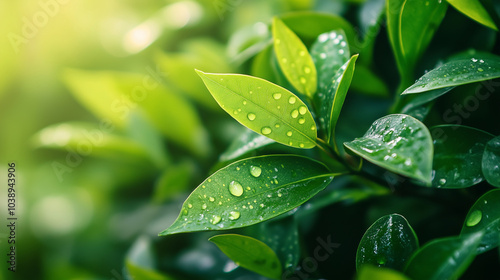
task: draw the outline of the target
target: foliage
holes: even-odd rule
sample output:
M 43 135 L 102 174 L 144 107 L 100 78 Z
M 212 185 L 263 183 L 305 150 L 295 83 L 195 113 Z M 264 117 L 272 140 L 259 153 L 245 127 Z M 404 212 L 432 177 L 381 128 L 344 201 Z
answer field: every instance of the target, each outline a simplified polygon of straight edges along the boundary
M 234 31 L 227 46 L 229 58 L 222 53 L 224 46 L 212 39 L 188 38 L 180 51 L 160 50 L 150 55 L 166 73 L 159 81 L 136 74 L 109 71 L 67 70 L 62 77 L 76 99 L 99 119 L 112 121 L 116 128 L 102 132 L 97 125 L 85 122 L 68 122 L 47 127 L 35 135 L 36 147 L 79 150 L 89 131 L 99 131 L 92 157 L 114 161 L 117 176 L 128 175 L 116 181 L 111 193 L 127 192 L 127 187 L 147 193 L 126 198 L 135 205 L 129 214 L 137 214 L 142 224 L 120 222 L 120 227 L 134 227 L 128 238 L 136 240 L 123 261 L 126 272 L 144 279 L 320 279 L 348 278 L 369 279 L 476 279 L 477 275 L 497 275 L 500 239 L 499 194 L 500 171 L 498 114 L 500 66 L 498 27 L 500 5 L 489 1 L 393 0 L 368 0 L 331 3 L 325 1 L 285 1 L 287 9 L 278 9 L 259 22 Z M 266 1 L 236 4 L 223 1 L 216 8 L 237 20 L 245 9 L 273 6 Z M 227 29 L 231 25 L 220 17 Z M 66 135 L 66 141 L 60 141 L 60 135 Z

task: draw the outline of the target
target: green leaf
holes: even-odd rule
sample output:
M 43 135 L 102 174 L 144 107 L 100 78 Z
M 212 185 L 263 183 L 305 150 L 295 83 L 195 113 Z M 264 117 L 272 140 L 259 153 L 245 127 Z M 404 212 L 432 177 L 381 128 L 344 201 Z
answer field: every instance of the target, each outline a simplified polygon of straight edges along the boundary
M 315 96 L 316 105 L 319 110 L 319 120 L 323 130 L 326 132 L 327 142 L 335 136 L 335 130 L 342 107 L 354 73 L 355 63 L 358 57 L 357 53 L 337 71 L 330 83 L 328 90 L 323 94 L 319 94 Z
M 495 24 L 491 17 L 488 13 L 484 6 L 483 6 L 479 0 L 448 0 L 446 1 L 459 11 L 467 16 L 472 19 L 488 27 L 498 31 L 498 29 Z
M 207 90 L 202 82 L 197 75 L 194 69 L 204 69 L 210 72 L 232 72 L 233 69 L 223 55 L 219 55 L 225 52 L 225 46 L 221 45 L 214 40 L 206 39 L 195 39 L 190 41 L 182 47 L 181 52 L 158 53 L 155 57 L 156 62 L 165 74 L 163 78 L 167 80 L 169 84 L 182 91 L 183 93 L 207 108 L 220 112 L 220 109 Z
M 483 156 L 482 163 L 482 171 L 484 176 L 488 183 L 496 187 L 500 187 L 500 136 L 497 137 L 489 141 L 486 146 Z
M 208 135 L 202 124 L 197 112 L 190 103 L 180 96 L 166 89 L 157 79 L 156 74 L 147 73 L 143 75 L 121 72 L 69 70 L 65 73 L 65 79 L 77 99 L 98 117 L 105 121 L 110 121 L 118 127 L 123 128 L 127 125 L 132 113 L 137 111 L 141 112 L 145 119 L 149 122 L 167 138 L 199 156 L 207 156 L 210 151 L 210 145 Z
M 217 247 L 233 261 L 240 266 L 269 278 L 274 279 L 280 279 L 282 271 L 281 264 L 274 251 L 264 243 L 256 239 L 246 236 L 234 234 L 215 235 L 208 240 L 217 245 Z
M 252 62 L 250 71 L 251 75 L 257 77 L 270 81 L 270 82 L 277 83 L 277 79 L 276 75 L 273 70 L 273 58 L 274 54 L 272 45 L 269 46 L 259 53 L 255 57 Z
M 462 228 L 461 235 L 462 236 L 468 235 L 477 232 L 482 232 L 483 236 L 477 250 L 477 254 L 483 253 L 498 246 L 500 241 L 499 235 L 500 231 L 500 190 L 491 190 L 478 199 L 471 208 L 468 213 Z
M 400 270 L 404 268 L 406 262 L 418 247 L 418 238 L 406 219 L 402 215 L 396 214 L 391 214 L 380 218 L 370 226 L 363 236 L 358 246 L 356 258 L 356 266 L 358 270 L 362 265 L 369 264 L 379 267 L 385 267 Z
M 448 62 L 430 71 L 417 80 L 414 84 L 405 90 L 402 94 L 407 94 L 423 92 L 442 88 L 456 86 L 493 79 L 500 77 L 500 57 L 495 58 L 477 58 L 456 60 Z
M 299 236 L 297 223 L 294 216 L 290 216 L 277 220 L 271 220 L 257 225 L 259 231 L 255 238 L 265 241 L 268 246 L 274 251 L 282 262 L 284 268 L 289 270 L 295 268 L 300 260 L 301 250 L 299 242 Z
M 301 93 L 311 97 L 315 94 L 317 87 L 317 74 L 315 65 L 307 49 L 298 36 L 283 23 L 279 18 L 275 17 L 273 20 L 273 24 L 272 28 L 274 41 L 274 48 L 278 62 L 285 76 L 296 89 Z
M 311 47 L 311 56 L 317 69 L 318 79 L 318 93 L 315 95 L 325 94 L 331 86 L 332 81 L 339 68 L 347 62 L 350 57 L 350 53 L 345 34 L 343 30 L 336 30 L 328 32 L 321 33 Z
M 260 148 L 276 142 L 271 139 L 265 136 L 256 133 L 251 130 L 247 130 L 240 135 L 240 137 L 236 138 L 231 144 L 220 156 L 220 161 L 227 161 L 235 159 L 259 148 Z
M 358 269 L 358 273 L 356 279 L 359 280 L 410 280 L 409 278 L 397 271 L 387 268 L 377 267 L 369 264 L 365 264 Z
M 198 71 L 198 73 L 205 83 L 207 87 L 221 107 L 240 123 L 254 131 L 285 145 L 300 148 L 313 148 L 316 144 L 317 133 L 316 125 L 312 116 L 306 105 L 295 95 L 289 91 L 279 86 L 262 79 L 245 75 L 233 74 L 211 74 Z
M 363 40 L 358 48 L 362 54 L 362 58 L 360 62 L 368 66 L 373 63 L 373 52 L 376 39 L 380 32 L 381 27 L 384 26 L 385 12 L 385 8 L 386 0 L 368 0 L 363 3 L 359 10 L 359 14 L 360 28 L 359 32 Z
M 154 193 L 152 199 L 154 203 L 160 204 L 171 198 L 184 192 L 188 190 L 189 184 L 191 181 L 191 177 L 194 172 L 194 169 L 191 163 L 187 162 L 183 162 L 173 166 L 169 166 L 159 177 L 155 185 Z
M 431 184 L 432 174 L 432 162 L 433 148 L 431 135 L 425 125 L 413 117 L 401 114 L 396 114 L 383 117 L 375 121 L 363 137 L 344 143 L 349 150 L 367 160 L 390 171 L 412 178 L 422 181 L 429 185 Z
M 458 279 L 463 273 L 474 259 L 476 250 L 482 238 L 482 232 L 477 233 L 460 237 L 451 237 L 436 239 L 428 243 L 418 250 L 412 257 L 408 263 L 405 272 L 410 278 L 415 280 L 422 279 L 430 280 L 451 279 Z
M 305 157 L 293 155 L 274 155 L 245 159 L 231 164 L 221 169 L 212 175 L 198 186 L 185 201 L 180 214 L 176 221 L 167 229 L 159 234 L 164 235 L 175 233 L 208 230 L 217 230 L 244 227 L 270 219 L 295 208 L 303 203 L 325 188 L 330 183 L 334 176 L 323 164 Z
M 125 137 L 110 133 L 109 127 L 99 126 L 91 123 L 75 122 L 68 122 L 49 126 L 43 129 L 33 137 L 33 142 L 36 147 L 51 148 L 72 151 L 72 153 L 77 153 L 83 156 L 91 156 L 95 157 L 108 158 L 124 162 L 150 162 L 149 156 L 145 149 L 137 143 Z
M 423 105 L 428 103 L 451 91 L 455 87 L 446 87 L 444 88 L 440 88 L 416 95 L 405 95 L 402 100 L 405 104 L 401 111 L 402 113 L 406 114 L 413 111 L 417 109 Z
M 387 21 L 389 37 L 400 73 L 403 78 L 404 83 L 413 79 L 413 72 L 416 64 L 426 49 L 439 25 L 444 17 L 448 5 L 445 1 L 437 0 L 422 1 L 420 0 L 387 0 L 386 9 Z
M 484 179 L 482 175 L 481 168 L 482 157 L 485 150 L 486 143 L 494 137 L 491 134 L 474 128 L 456 125 L 442 125 L 433 127 L 430 130 L 434 140 L 433 180 L 431 186 L 441 188 L 464 188 L 472 186 L 479 183 Z

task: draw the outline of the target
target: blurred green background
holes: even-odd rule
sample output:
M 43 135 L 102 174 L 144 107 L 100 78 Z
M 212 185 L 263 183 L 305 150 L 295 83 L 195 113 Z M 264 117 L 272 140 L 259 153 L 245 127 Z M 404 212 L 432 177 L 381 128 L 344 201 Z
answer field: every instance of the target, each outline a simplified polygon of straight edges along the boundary
M 2 255 L 0 279 L 127 279 L 126 264 L 134 279 L 170 279 L 154 272 L 160 268 L 165 271 L 182 263 L 185 270 L 192 269 L 193 263 L 204 264 L 210 271 L 215 248 L 210 248 L 210 254 L 201 255 L 184 250 L 188 243 L 182 238 L 172 238 L 162 242 L 156 235 L 175 219 L 183 199 L 207 174 L 220 153 L 244 129 L 221 112 L 194 72 L 194 68 L 215 72 L 236 72 L 245 67 L 244 61 L 263 48 L 270 35 L 267 26 L 273 15 L 299 10 L 321 10 L 336 13 L 342 12 L 342 2 L 285 0 L 275 1 L 223 1 L 130 1 L 22 0 L 0 2 L 0 35 L 0 161 L 4 167 L 0 169 L 1 178 L 6 178 L 8 162 L 16 162 L 16 225 L 17 273 L 7 272 L 5 259 L 7 230 L 4 225 L 1 230 Z M 0 206 L 6 222 L 7 199 L 1 199 Z M 2 186 L 2 198 L 7 192 L 7 186 Z M 207 273 L 202 269 L 194 273 Z

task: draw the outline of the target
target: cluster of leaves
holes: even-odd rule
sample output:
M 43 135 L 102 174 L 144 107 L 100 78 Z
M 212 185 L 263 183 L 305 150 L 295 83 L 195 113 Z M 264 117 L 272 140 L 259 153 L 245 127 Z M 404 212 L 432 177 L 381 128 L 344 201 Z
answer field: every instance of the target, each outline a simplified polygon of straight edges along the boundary
M 88 154 L 111 160 L 115 185 L 153 186 L 151 192 L 128 190 L 139 206 L 132 206 L 133 223 L 120 223 L 122 236 L 138 236 L 125 259 L 126 271 L 136 279 L 256 279 L 256 273 L 271 279 L 304 279 L 350 277 L 356 272 L 359 279 L 452 279 L 460 277 L 479 257 L 494 272 L 500 239 L 500 191 L 492 188 L 500 186 L 500 131 L 494 122 L 500 64 L 498 34 L 498 15 L 493 12 L 498 6 L 487 1 L 395 0 L 367 0 L 344 4 L 359 13 L 359 24 L 355 28 L 353 16 L 344 11 L 346 18 L 331 14 L 307 11 L 278 15 L 268 24 L 261 23 L 238 31 L 232 36 L 227 48 L 231 61 L 221 56 L 225 47 L 206 38 L 187 41 L 177 52 L 158 52 L 154 57 L 164 75 L 159 77 L 147 69 L 147 75 L 105 71 L 68 70 L 63 76 L 75 97 L 101 120 L 101 126 L 90 123 L 63 123 L 46 128 L 36 136 L 36 145 L 79 152 L 89 138 L 95 140 Z M 57 176 L 67 176 L 71 170 L 54 165 Z M 185 195 L 207 173 L 211 173 L 184 201 Z M 152 238 L 166 223 L 172 223 L 157 240 Z M 227 114 L 244 126 L 236 126 Z M 225 230 L 224 234 L 214 235 L 215 230 Z M 420 247 L 418 239 L 427 243 Z
M 351 55 L 351 31 L 338 28 L 319 34 L 309 48 L 289 26 L 295 27 L 293 17 L 274 17 L 272 24 L 272 46 L 258 54 L 253 64 L 254 74 L 279 82 L 281 86 L 259 77 L 236 74 L 216 74 L 196 71 L 218 104 L 237 121 L 257 134 L 249 133 L 233 149 L 241 152 L 233 152 L 225 160 L 231 160 L 249 151 L 275 142 L 297 149 L 317 148 L 323 154 L 316 157 L 293 154 L 251 157 L 235 161 L 211 175 L 194 190 L 184 203 L 176 221 L 159 235 L 196 231 L 231 229 L 250 226 L 280 216 L 294 216 L 296 209 L 335 181 L 335 177 L 345 175 L 371 177 L 368 170 L 361 168 L 365 161 L 390 173 L 401 175 L 415 187 L 425 187 L 454 189 L 471 187 L 485 180 L 492 186 L 500 188 L 500 156 L 498 149 L 499 137 L 472 127 L 448 124 L 428 127 L 422 122 L 428 114 L 431 101 L 459 86 L 494 79 L 500 77 L 500 57 L 485 53 L 459 56 L 437 66 L 408 87 L 408 82 L 413 80 L 415 68 L 444 17 L 449 4 L 443 1 L 406 1 L 390 0 L 385 3 L 388 34 L 401 79 L 400 87 L 405 98 L 398 98 L 392 109 L 394 113 L 375 120 L 364 135 L 344 144 L 346 154 L 341 152 L 336 140 L 336 126 L 354 74 L 358 54 Z M 391 274 L 392 279 L 408 279 L 404 275 L 390 269 L 402 271 L 412 279 L 454 279 L 462 275 L 475 256 L 498 246 L 500 241 L 500 190 L 491 190 L 478 199 L 467 215 L 460 236 L 435 239 L 420 248 L 416 235 L 406 219 L 397 213 L 379 218 L 367 231 L 359 244 L 356 260 L 358 270 L 366 269 L 371 272 L 360 272 L 360 279 L 371 279 L 378 274 L 381 278 Z M 297 257 L 292 257 L 293 262 L 274 251 L 285 245 L 279 242 L 268 244 L 247 236 L 236 234 L 221 234 L 210 239 L 228 256 L 239 265 L 273 279 L 281 279 L 284 268 L 290 272 L 297 268 Z M 481 4 L 462 1 L 448 1 L 473 19 L 492 28 L 496 28 Z M 369 265 L 387 268 L 382 270 L 373 269 Z M 364 50 L 356 50 L 363 55 Z

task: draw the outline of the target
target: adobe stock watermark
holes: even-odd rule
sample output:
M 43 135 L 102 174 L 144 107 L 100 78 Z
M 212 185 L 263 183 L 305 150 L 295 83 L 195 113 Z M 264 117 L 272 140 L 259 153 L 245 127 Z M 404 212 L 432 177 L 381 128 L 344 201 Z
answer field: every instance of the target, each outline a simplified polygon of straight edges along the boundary
M 213 6 L 216 12 L 219 17 L 220 21 L 222 21 L 225 19 L 225 15 L 226 13 L 234 11 L 244 0 L 217 0 L 213 1 Z
M 309 279 L 310 275 L 311 274 L 317 271 L 319 263 L 326 261 L 334 252 L 336 248 L 339 248 L 341 244 L 332 242 L 331 235 L 328 235 L 325 241 L 322 237 L 317 237 L 316 240 L 318 244 L 313 251 L 313 256 L 310 256 L 302 260 L 301 265 L 300 263 L 301 270 L 289 271 L 285 272 L 282 276 L 281 280 L 298 280 Z
M 72 173 L 74 169 L 81 165 L 85 157 L 91 155 L 95 147 L 103 146 L 105 135 L 111 133 L 116 129 L 114 125 L 110 120 L 102 119 L 96 129 L 82 131 L 85 139 L 76 144 L 74 148 L 66 144 L 65 149 L 67 152 L 64 162 L 54 160 L 51 164 L 53 170 L 60 183 L 63 183 L 65 173 Z M 110 111 L 118 115 L 120 119 L 125 120 L 129 115 L 133 109 L 150 96 L 151 92 L 159 86 L 162 82 L 162 77 L 164 74 L 157 66 L 155 71 L 152 67 L 146 67 L 147 74 L 142 78 L 141 83 L 132 88 L 129 94 L 113 100 L 109 105 Z
M 61 7 L 67 4 L 72 0 L 39 0 L 38 5 L 39 9 L 30 17 L 23 16 L 21 20 L 22 20 L 22 26 L 20 32 L 17 33 L 13 32 L 9 32 L 7 36 L 12 47 L 15 53 L 18 54 L 20 51 L 22 46 L 28 44 L 30 40 L 36 37 L 42 28 L 48 25 L 50 19 L 58 15 L 61 9 Z

